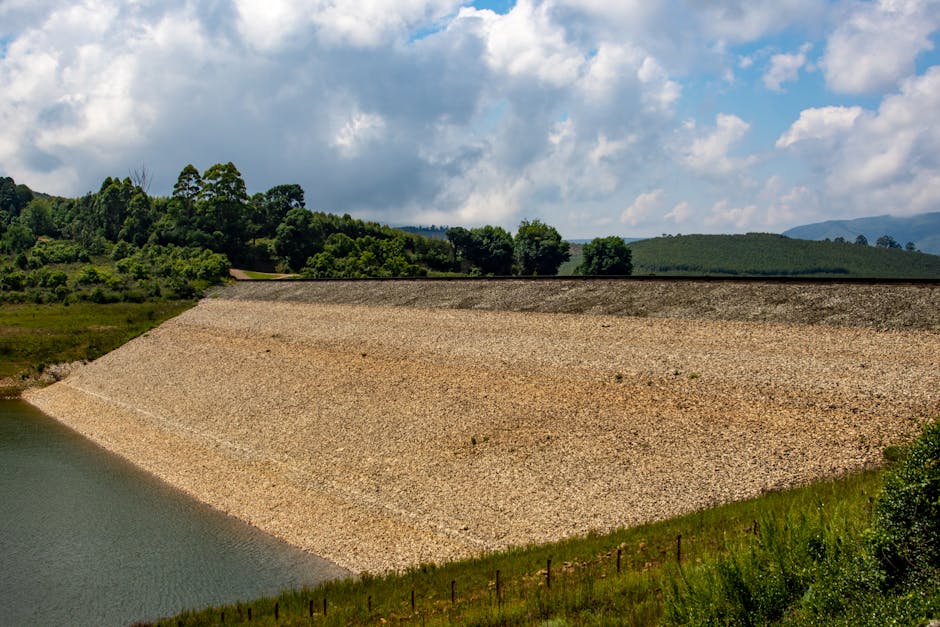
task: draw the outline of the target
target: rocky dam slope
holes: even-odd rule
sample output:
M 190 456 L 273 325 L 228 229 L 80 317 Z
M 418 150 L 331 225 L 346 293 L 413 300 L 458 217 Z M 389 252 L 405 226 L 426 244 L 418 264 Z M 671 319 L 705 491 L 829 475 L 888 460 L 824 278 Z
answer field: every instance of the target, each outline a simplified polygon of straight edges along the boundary
M 221 289 L 189 311 L 46 388 L 29 392 L 28 400 L 84 435 L 203 501 L 356 572 L 381 571 L 648 521 L 878 464 L 884 446 L 911 438 L 940 407 L 940 290 L 932 286 L 842 286 L 675 282 L 376 282 L 240 283 Z

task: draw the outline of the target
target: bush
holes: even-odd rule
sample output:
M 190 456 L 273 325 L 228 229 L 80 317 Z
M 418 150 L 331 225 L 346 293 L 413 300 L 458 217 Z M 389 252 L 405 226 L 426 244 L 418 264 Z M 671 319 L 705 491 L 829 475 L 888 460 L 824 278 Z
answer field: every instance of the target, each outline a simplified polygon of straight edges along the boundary
M 914 443 L 902 465 L 887 477 L 884 489 L 876 504 L 875 516 L 869 538 L 873 553 L 883 569 L 890 583 L 899 583 L 911 577 L 925 577 L 940 570 L 940 420 L 926 427 L 922 436 Z

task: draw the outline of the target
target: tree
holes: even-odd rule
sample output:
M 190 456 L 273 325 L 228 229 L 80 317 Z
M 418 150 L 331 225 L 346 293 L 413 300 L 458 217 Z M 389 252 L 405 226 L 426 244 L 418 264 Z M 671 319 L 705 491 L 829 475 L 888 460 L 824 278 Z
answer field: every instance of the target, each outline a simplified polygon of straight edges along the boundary
M 26 226 L 37 236 L 57 236 L 57 230 L 52 216 L 51 203 L 47 198 L 34 198 L 23 210 L 20 216 L 20 222 Z
M 538 220 L 531 221 L 523 220 L 520 224 L 514 243 L 516 261 L 520 274 L 549 276 L 556 275 L 561 264 L 570 258 L 569 244 L 563 240 L 556 229 Z
M 174 186 L 172 196 L 175 198 L 194 203 L 198 197 L 202 189 L 202 179 L 198 171 L 192 164 L 187 164 L 180 173 L 177 181 Z
M 632 275 L 632 256 L 631 251 L 626 245 L 623 238 L 615 236 L 596 238 L 584 246 L 583 251 L 584 258 L 582 263 L 578 268 L 579 273 L 585 275 Z
M 215 164 L 202 174 L 202 185 L 196 204 L 196 226 L 206 234 L 210 234 L 209 247 L 217 251 L 235 255 L 243 248 L 247 237 L 247 209 L 248 197 L 245 183 L 240 173 L 232 162 L 224 164 Z
M 325 238 L 321 226 L 310 211 L 299 207 L 289 210 L 284 219 L 276 229 L 274 244 L 274 251 L 277 256 L 282 258 L 291 270 L 298 271 L 303 268 L 309 257 L 313 256 L 320 252 Z
M 488 225 L 468 230 L 462 227 L 455 227 L 447 230 L 447 236 L 459 257 L 483 274 L 508 275 L 512 273 L 514 254 L 513 237 L 503 228 Z
M 252 197 L 250 205 L 252 232 L 255 237 L 268 238 L 275 236 L 277 227 L 284 219 L 288 212 L 292 209 L 305 207 L 304 189 L 299 185 L 293 184 L 275 186 L 263 194 L 256 194 Z
M 861 234 L 859 234 L 856 238 L 854 243 L 858 245 L 868 246 L 869 244 L 868 240 L 865 235 Z
M 915 243 L 912 241 L 908 241 L 905 246 L 905 250 L 908 252 L 916 252 L 917 250 Z
M 886 234 L 878 238 L 876 242 L 876 247 L 882 248 L 899 249 L 902 247 L 892 236 Z
M 838 236 L 833 239 L 834 244 L 835 243 L 843 244 L 847 242 L 846 241 L 845 238 L 841 236 Z

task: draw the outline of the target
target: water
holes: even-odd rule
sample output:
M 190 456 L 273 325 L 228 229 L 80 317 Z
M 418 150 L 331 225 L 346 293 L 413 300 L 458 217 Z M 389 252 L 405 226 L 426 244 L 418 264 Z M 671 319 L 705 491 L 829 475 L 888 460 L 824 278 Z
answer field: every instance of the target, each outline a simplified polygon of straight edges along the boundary
M 0 401 L 0 625 L 120 625 L 172 615 L 186 609 L 252 599 L 350 574 L 330 563 L 310 555 L 196 501 L 107 452 L 22 401 Z

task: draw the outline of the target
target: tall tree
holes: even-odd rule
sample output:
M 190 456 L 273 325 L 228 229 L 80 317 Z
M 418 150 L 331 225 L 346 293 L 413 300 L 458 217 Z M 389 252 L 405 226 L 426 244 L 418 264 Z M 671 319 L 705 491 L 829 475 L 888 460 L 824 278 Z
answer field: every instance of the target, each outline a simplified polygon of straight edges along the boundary
M 529 275 L 551 276 L 556 275 L 561 264 L 570 258 L 570 245 L 562 239 L 558 231 L 554 228 L 537 220 L 530 221 L 523 220 L 520 224 L 515 240 L 515 256 L 520 274 Z
M 602 238 L 595 238 L 583 247 L 583 261 L 577 270 L 584 275 L 632 275 L 632 253 L 621 237 L 610 236 Z
M 245 183 L 240 173 L 232 162 L 224 164 L 215 164 L 202 174 L 202 185 L 196 205 L 197 228 L 205 233 L 211 235 L 211 246 L 214 250 L 236 256 L 243 247 L 247 236 L 247 209 L 248 197 Z

